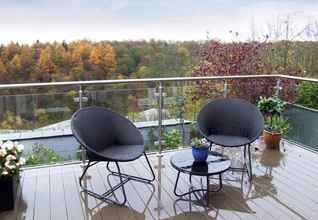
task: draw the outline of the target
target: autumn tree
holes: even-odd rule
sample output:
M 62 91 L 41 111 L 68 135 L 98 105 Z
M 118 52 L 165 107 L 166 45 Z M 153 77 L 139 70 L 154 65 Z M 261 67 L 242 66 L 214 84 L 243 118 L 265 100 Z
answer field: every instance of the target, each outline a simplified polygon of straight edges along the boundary
M 82 59 L 80 50 L 77 50 L 73 52 L 71 56 L 71 66 L 70 75 L 73 80 L 84 80 L 84 68 L 83 61 Z
M 6 63 L 13 59 L 13 58 L 19 51 L 19 47 L 20 47 L 18 43 L 10 42 L 12 43 L 10 43 L 6 46 L 2 52 L 1 56 L 2 60 Z
M 16 76 L 14 77 L 18 77 L 21 73 L 22 67 L 20 56 L 19 54 L 15 54 L 13 58 L 10 62 L 10 69 L 12 74 Z
M 194 68 L 192 75 L 195 76 L 216 76 L 239 75 L 247 75 L 272 74 L 272 67 L 270 63 L 264 62 L 263 55 L 266 50 L 270 45 L 269 43 L 251 42 L 241 43 L 243 42 L 223 43 L 216 41 L 212 41 L 206 46 L 208 47 L 202 49 L 201 60 L 199 65 Z M 235 80 L 229 81 L 231 88 L 230 87 L 231 95 L 248 99 L 254 103 L 260 95 L 269 95 L 273 93 L 272 90 L 275 82 L 272 80 L 260 80 Z M 217 86 L 212 86 L 210 81 L 202 81 L 198 82 L 197 97 L 207 97 L 217 95 L 221 92 Z
M 51 57 L 50 49 L 48 47 L 43 50 L 42 50 L 38 61 L 39 75 L 37 75 L 37 80 L 42 81 L 51 81 L 53 78 L 53 74 L 55 73 L 56 67 Z
M 21 65 L 23 70 L 27 72 L 29 72 L 29 68 L 33 65 L 32 52 L 31 48 L 28 46 L 24 46 L 21 48 L 20 55 Z
M 96 74 L 95 76 L 99 79 L 110 78 L 111 74 L 115 71 L 116 65 L 115 54 L 113 48 L 110 44 L 99 43 L 101 44 L 99 44 L 93 48 L 90 54 L 90 58 L 89 59 L 91 64 L 96 65 L 94 66 L 99 68 L 95 68 Z M 102 70 L 103 75 L 99 74 L 98 70 Z
M 8 82 L 8 73 L 7 69 L 5 65 L 0 58 L 0 81 L 3 83 Z
M 80 40 L 82 41 L 77 41 L 72 44 L 71 43 L 71 47 L 75 49 L 78 53 L 79 52 L 83 61 L 85 60 L 89 60 L 90 55 L 92 48 L 92 43 L 90 41 L 84 40 Z

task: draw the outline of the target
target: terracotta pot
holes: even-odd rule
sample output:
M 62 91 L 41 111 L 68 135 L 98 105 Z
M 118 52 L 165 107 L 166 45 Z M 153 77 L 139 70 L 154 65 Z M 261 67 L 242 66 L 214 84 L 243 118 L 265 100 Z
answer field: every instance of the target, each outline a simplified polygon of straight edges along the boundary
M 279 151 L 280 142 L 282 134 L 277 132 L 271 132 L 264 130 L 263 132 L 263 136 L 264 142 L 266 146 L 267 149 L 278 149 Z

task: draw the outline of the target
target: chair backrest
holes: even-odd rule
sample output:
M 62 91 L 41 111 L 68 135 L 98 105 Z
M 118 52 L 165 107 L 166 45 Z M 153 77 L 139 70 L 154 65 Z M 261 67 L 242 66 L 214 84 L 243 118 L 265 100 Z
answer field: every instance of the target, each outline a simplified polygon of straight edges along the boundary
M 71 128 L 74 136 L 88 151 L 92 150 L 97 152 L 106 148 L 109 146 L 120 145 L 139 145 L 144 144 L 143 138 L 140 132 L 131 121 L 120 115 L 103 107 L 97 107 L 93 106 L 80 109 L 73 114 L 71 121 Z
M 224 99 L 217 99 L 212 101 L 203 107 L 199 113 L 197 119 L 198 127 L 200 132 L 203 136 L 207 137 L 213 134 L 216 135 L 229 135 L 245 137 L 249 138 L 252 141 L 256 140 L 262 132 L 264 127 L 264 119 L 261 113 L 258 108 L 254 105 L 242 99 L 230 98 Z

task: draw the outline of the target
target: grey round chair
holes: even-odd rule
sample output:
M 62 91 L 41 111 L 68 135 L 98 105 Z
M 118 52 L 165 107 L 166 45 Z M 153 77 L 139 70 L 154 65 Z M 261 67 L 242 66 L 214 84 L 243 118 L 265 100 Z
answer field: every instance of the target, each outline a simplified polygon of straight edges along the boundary
M 248 172 L 250 180 L 252 179 L 252 174 L 251 157 L 250 146 L 261 134 L 264 128 L 264 119 L 258 108 L 254 105 L 242 99 L 230 98 L 221 99 L 213 100 L 202 108 L 198 115 L 197 120 L 199 132 L 211 143 L 210 148 L 214 144 L 225 147 L 244 147 L 244 166 L 241 168 L 236 168 L 232 167 L 232 170 L 242 171 Z M 246 151 L 248 150 L 248 168 L 246 164 Z
M 131 121 L 120 115 L 103 107 L 86 107 L 75 112 L 71 120 L 71 128 L 74 136 L 80 144 L 81 146 L 85 148 L 88 160 L 88 163 L 83 172 L 79 180 L 80 185 L 84 192 L 101 200 L 108 202 L 119 204 L 125 204 L 126 200 L 126 196 L 124 184 L 131 180 L 147 183 L 151 183 L 155 178 L 153 170 L 145 152 L 144 141 L 140 132 Z M 111 175 L 119 176 L 120 183 L 115 186 L 110 186 L 109 190 L 102 194 L 98 194 L 89 190 L 83 186 L 82 181 L 89 167 L 91 167 L 99 162 L 107 162 L 106 166 Z M 152 177 L 148 179 L 121 173 L 119 163 L 133 161 L 142 156 L 144 155 L 150 170 Z M 124 199 L 122 203 L 109 198 L 115 190 L 120 188 L 122 188 Z M 111 162 L 116 164 L 117 171 L 111 170 L 109 165 Z

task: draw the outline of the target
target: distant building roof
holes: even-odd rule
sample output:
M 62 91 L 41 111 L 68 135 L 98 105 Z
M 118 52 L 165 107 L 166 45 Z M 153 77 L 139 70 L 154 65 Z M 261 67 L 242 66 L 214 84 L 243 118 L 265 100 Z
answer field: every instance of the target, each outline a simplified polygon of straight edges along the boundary
M 72 135 L 70 123 L 70 120 L 66 120 L 61 122 L 60 122 L 42 127 L 37 129 L 31 130 L 24 130 L 14 131 L 10 130 L 10 132 L 1 132 L 0 135 L 0 139 L 3 140 L 16 140 L 31 139 L 44 138 L 58 136 L 63 136 Z M 135 126 L 139 128 L 158 127 L 158 123 L 157 119 L 152 121 L 148 121 L 134 122 Z M 180 121 L 176 119 L 170 119 L 166 120 L 163 120 L 162 123 L 163 126 L 170 126 L 180 124 Z M 184 121 L 185 124 L 191 123 L 191 121 Z

